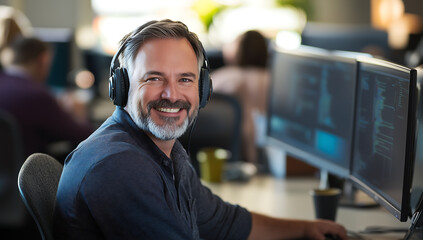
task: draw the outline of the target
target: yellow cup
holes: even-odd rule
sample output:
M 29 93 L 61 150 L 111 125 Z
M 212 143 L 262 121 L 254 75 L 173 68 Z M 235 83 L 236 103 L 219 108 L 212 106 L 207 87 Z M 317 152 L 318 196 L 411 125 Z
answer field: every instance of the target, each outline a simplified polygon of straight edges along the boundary
M 219 148 L 215 148 L 209 147 L 211 148 L 203 148 L 198 151 L 197 156 L 200 166 L 200 171 L 201 179 L 205 181 L 212 182 L 222 182 L 222 174 L 224 166 L 225 161 L 229 158 L 230 152 L 224 149 Z

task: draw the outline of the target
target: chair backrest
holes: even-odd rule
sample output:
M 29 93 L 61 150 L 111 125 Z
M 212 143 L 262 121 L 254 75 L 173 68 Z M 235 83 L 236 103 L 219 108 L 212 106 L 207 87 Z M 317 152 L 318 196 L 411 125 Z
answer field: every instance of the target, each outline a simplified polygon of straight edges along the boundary
M 0 227 L 21 227 L 26 224 L 28 217 L 25 207 L 19 196 L 18 188 L 16 185 L 16 180 L 20 168 L 24 161 L 24 156 L 23 151 L 24 149 L 19 126 L 13 116 L 6 112 L 0 110 Z
M 30 213 L 36 222 L 43 240 L 48 240 L 53 239 L 52 226 L 54 206 L 55 206 L 56 194 L 59 182 L 63 168 L 62 164 L 52 157 L 46 154 L 40 153 L 34 153 L 28 157 L 22 166 L 18 176 L 18 185 L 21 197 Z
M 216 147 L 225 149 L 231 151 L 231 157 L 228 161 L 239 161 L 241 156 L 241 130 L 242 110 L 238 99 L 230 95 L 215 92 L 205 108 L 201 109 L 199 113 L 198 118 L 192 131 L 189 149 L 192 161 L 198 173 L 198 163 L 196 158 L 196 154 L 202 147 Z M 179 140 L 187 149 L 189 140 L 189 132 L 187 132 Z

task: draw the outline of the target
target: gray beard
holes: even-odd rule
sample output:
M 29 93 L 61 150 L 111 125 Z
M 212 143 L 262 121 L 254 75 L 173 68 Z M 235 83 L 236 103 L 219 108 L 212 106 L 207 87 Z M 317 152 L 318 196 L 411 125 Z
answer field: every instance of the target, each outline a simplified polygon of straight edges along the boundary
M 187 116 L 181 125 L 176 125 L 176 123 L 179 119 L 179 117 L 164 117 L 160 118 L 165 122 L 162 127 L 158 125 L 151 119 L 150 108 L 147 113 L 143 111 L 141 107 L 137 104 L 128 103 L 128 112 L 138 127 L 146 132 L 150 133 L 158 139 L 166 141 L 178 138 L 184 134 L 188 128 L 193 122 L 198 112 L 198 108 L 191 116 Z M 187 115 L 189 112 L 187 109 Z

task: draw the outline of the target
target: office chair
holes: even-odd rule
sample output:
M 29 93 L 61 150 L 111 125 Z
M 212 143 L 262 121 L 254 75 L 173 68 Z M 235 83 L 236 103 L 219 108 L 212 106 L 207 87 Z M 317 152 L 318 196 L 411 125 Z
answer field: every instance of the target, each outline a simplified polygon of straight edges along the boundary
M 241 130 L 242 110 L 238 99 L 230 95 L 219 93 L 213 93 L 212 97 L 205 108 L 201 109 L 191 135 L 190 145 L 189 143 L 189 130 L 179 139 L 186 149 L 189 147 L 189 153 L 194 167 L 200 176 L 198 161 L 196 157 L 197 153 L 201 148 L 208 147 L 216 147 L 225 149 L 231 151 L 231 156 L 228 162 L 233 162 L 240 161 L 241 149 Z
M 18 229 L 24 226 L 29 218 L 24 205 L 20 198 L 18 189 L 16 185 L 16 180 L 20 168 L 24 160 L 23 150 L 24 148 L 19 127 L 11 114 L 0 110 L 0 189 L 0 226 L 3 228 L 11 228 Z
M 62 164 L 52 157 L 46 154 L 40 153 L 34 153 L 28 157 L 22 166 L 18 176 L 18 185 L 21 197 L 31 215 L 37 224 L 37 226 L 43 240 L 49 240 L 53 239 L 52 225 L 54 208 L 57 189 L 63 168 Z

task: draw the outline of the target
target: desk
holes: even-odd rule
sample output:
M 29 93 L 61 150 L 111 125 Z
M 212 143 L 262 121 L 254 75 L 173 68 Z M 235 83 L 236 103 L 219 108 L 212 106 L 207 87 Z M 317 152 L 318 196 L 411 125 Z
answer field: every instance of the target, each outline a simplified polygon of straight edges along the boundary
M 216 194 L 226 201 L 243 206 L 252 211 L 261 213 L 276 217 L 288 218 L 305 219 L 311 220 L 314 219 L 314 212 L 313 203 L 308 191 L 319 186 L 319 179 L 311 177 L 299 177 L 277 178 L 267 175 L 254 176 L 250 181 L 245 183 L 241 182 L 203 183 L 207 186 Z M 356 232 L 362 231 L 369 226 L 395 227 L 398 228 L 408 228 L 409 222 L 401 222 L 382 207 L 367 209 L 358 209 L 339 207 L 337 215 L 337 222 L 343 225 L 349 230 Z M 403 233 L 391 235 L 396 239 L 400 238 L 406 234 Z M 389 238 L 383 235 L 383 239 L 389 239 Z

